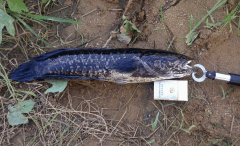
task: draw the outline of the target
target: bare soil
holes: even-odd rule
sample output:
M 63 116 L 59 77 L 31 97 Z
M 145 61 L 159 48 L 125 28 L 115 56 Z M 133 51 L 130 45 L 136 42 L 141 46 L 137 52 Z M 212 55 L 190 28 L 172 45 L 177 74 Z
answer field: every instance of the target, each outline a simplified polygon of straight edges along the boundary
M 238 86 L 230 85 L 220 81 L 206 80 L 201 83 L 196 83 L 190 77 L 184 79 L 189 81 L 189 102 L 165 101 L 153 101 L 153 83 L 146 83 L 121 85 L 107 82 L 86 80 L 71 80 L 67 88 L 63 93 L 57 94 L 50 94 L 46 96 L 39 94 L 40 98 L 45 98 L 54 108 L 63 107 L 77 111 L 88 111 L 104 118 L 105 122 L 107 123 L 108 131 L 104 128 L 99 130 L 106 131 L 107 135 L 99 134 L 86 134 L 78 133 L 75 138 L 71 141 L 71 145 L 109 145 L 204 145 L 240 145 L 240 91 Z M 107 47 L 112 48 L 124 48 L 129 47 L 140 48 L 169 50 L 187 55 L 194 59 L 192 65 L 199 63 L 203 65 L 207 70 L 223 73 L 233 73 L 238 74 L 240 70 L 240 61 L 239 57 L 240 53 L 240 38 L 237 34 L 237 27 L 232 23 L 232 27 L 228 24 L 222 29 L 218 27 L 207 29 L 204 22 L 197 28 L 200 32 L 199 36 L 194 43 L 190 47 L 186 45 L 184 38 L 189 32 L 190 28 L 190 17 L 192 14 L 195 22 L 199 19 L 206 15 L 207 11 L 211 9 L 218 0 L 173 0 L 171 3 L 164 0 L 133 0 L 125 15 L 130 17 L 131 22 L 135 24 L 142 32 L 136 41 L 127 45 L 118 41 L 117 39 L 113 39 L 108 43 Z M 82 43 L 82 37 L 84 42 L 88 41 L 106 32 L 111 28 L 120 22 L 125 8 L 128 1 L 124 0 L 82 0 L 78 3 L 68 0 L 62 1 L 63 7 L 70 6 L 56 13 L 55 16 L 69 16 L 74 12 L 72 18 L 83 21 L 83 25 L 60 25 L 58 32 L 59 36 L 65 42 L 78 39 L 80 40 L 70 43 L 74 47 Z M 14 130 L 15 136 L 11 138 L 9 144 L 16 145 L 20 143 L 25 145 L 28 141 L 27 137 L 31 136 L 38 129 L 34 122 L 31 122 L 24 126 L 20 126 L 18 132 Z M 107 34 L 89 43 L 87 47 L 103 47 L 110 36 L 110 33 Z M 222 6 L 211 14 L 216 22 L 222 21 L 226 14 L 226 7 Z M 8 59 L 15 58 L 17 63 L 22 63 L 28 59 L 16 55 L 18 51 L 14 50 L 7 55 Z M 43 86 L 42 93 L 49 85 L 43 82 L 38 82 L 30 85 L 35 87 L 38 85 Z M 152 130 L 152 124 L 156 117 L 157 113 L 159 113 L 158 123 L 156 128 Z M 237 1 L 229 1 L 228 9 L 232 9 L 237 3 Z M 226 98 L 222 100 L 223 94 L 221 86 L 225 92 L 232 88 Z M 61 44 L 58 40 L 52 37 L 48 38 L 56 45 Z M 159 9 L 163 6 L 169 6 L 163 9 L 163 21 L 160 20 L 161 13 Z M 32 57 L 38 54 L 29 48 L 28 53 Z M 30 86 L 22 83 L 19 89 L 26 88 Z M 58 48 L 65 47 L 72 47 L 71 46 L 62 43 Z M 102 120 L 100 119 L 94 123 L 102 124 Z M 10 70 L 16 67 L 12 65 L 8 65 Z M 47 52 L 54 49 L 42 48 Z M 22 127 L 27 136 L 24 139 Z M 56 32 L 56 28 L 52 28 L 52 32 Z M 44 141 L 41 142 L 37 145 L 43 145 Z M 88 127 L 92 126 L 88 122 Z M 71 134 L 75 134 L 73 129 Z M 45 143 L 47 146 L 52 144 Z M 168 44 L 172 41 L 172 45 Z

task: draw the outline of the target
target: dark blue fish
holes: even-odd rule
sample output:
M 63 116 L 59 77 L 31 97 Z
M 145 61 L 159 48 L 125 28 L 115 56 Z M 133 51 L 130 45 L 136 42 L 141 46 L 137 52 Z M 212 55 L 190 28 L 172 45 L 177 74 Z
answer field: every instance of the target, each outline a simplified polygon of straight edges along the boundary
M 181 78 L 189 75 L 193 72 L 191 67 L 188 64 L 192 61 L 189 57 L 179 54 L 171 52 L 159 50 L 147 49 L 138 49 L 134 48 L 124 49 L 99 49 L 95 48 L 81 49 L 74 49 L 63 49 L 57 50 L 50 52 L 44 54 L 33 58 L 28 62 L 24 63 L 14 70 L 9 76 L 13 80 L 21 82 L 27 82 L 35 80 L 39 80 L 53 78 L 76 79 L 93 79 L 113 82 L 123 84 L 128 83 L 132 83 L 151 82 L 161 80 L 176 78 Z

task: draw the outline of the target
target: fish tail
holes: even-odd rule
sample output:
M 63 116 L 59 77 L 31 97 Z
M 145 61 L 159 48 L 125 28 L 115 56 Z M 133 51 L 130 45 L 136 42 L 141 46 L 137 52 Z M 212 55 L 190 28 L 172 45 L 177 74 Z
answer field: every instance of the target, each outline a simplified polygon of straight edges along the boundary
M 23 82 L 27 82 L 32 81 L 40 77 L 40 74 L 37 72 L 36 72 L 35 68 L 38 64 L 38 62 L 34 61 L 29 61 L 31 62 L 27 62 L 21 65 L 17 68 L 11 73 L 9 74 L 9 78 L 16 81 Z

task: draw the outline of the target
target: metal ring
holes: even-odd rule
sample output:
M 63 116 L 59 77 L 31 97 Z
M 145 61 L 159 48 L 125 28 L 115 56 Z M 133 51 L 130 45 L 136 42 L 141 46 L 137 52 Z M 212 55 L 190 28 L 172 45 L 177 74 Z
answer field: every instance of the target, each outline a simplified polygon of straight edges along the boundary
M 193 66 L 196 67 L 197 67 L 201 69 L 203 73 L 203 76 L 200 78 L 195 77 L 195 73 L 193 71 L 192 76 L 193 80 L 197 82 L 203 82 L 206 78 L 206 72 L 207 72 L 205 68 L 203 68 L 205 67 L 200 64 L 196 64 L 196 65 Z

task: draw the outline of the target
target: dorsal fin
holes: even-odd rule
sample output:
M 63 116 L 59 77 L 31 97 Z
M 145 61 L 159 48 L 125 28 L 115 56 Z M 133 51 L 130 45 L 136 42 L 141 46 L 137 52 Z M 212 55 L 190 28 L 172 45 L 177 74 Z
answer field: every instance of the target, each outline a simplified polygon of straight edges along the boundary
M 67 51 L 67 49 L 58 49 L 60 50 L 55 50 L 44 54 L 36 57 L 31 58 L 30 60 L 40 61 L 45 60 L 49 58 L 51 58 L 55 56 L 59 56 L 57 55 L 59 54 Z
M 95 50 L 101 51 L 101 49 L 103 50 L 111 50 L 107 48 L 100 48 L 100 49 L 98 48 L 68 48 L 66 49 L 60 49 L 56 50 L 43 54 L 42 55 L 31 58 L 30 60 L 35 61 L 41 61 L 51 58 L 56 58 L 56 57 L 69 54 L 69 55 L 81 53 L 79 52 L 83 51 L 95 51 L 93 50 L 97 51 Z

